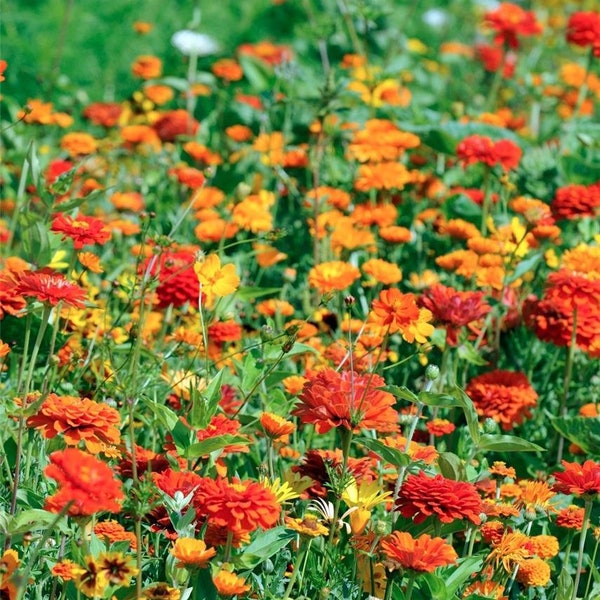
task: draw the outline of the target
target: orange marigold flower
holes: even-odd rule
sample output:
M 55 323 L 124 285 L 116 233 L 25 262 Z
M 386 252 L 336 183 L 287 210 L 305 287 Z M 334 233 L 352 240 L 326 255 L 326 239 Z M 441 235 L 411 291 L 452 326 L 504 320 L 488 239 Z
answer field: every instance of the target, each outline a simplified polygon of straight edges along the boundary
M 203 172 L 193 167 L 186 166 L 184 167 L 179 167 L 168 170 L 168 175 L 174 175 L 180 184 L 188 187 L 192 189 L 196 189 L 202 187 L 205 182 L 205 177 Z
M 419 304 L 431 311 L 435 322 L 443 327 L 446 331 L 446 343 L 454 347 L 458 342 L 458 335 L 463 327 L 467 327 L 471 333 L 478 334 L 477 322 L 490 312 L 491 308 L 484 299 L 484 294 L 480 292 L 464 292 L 458 291 L 451 287 L 447 287 L 441 284 L 435 284 L 424 291 L 423 295 L 419 299 Z
M 276 248 L 267 244 L 259 243 L 255 243 L 253 246 L 258 264 L 262 268 L 266 268 L 274 265 L 286 259 L 288 255 L 280 251 Z
M 278 314 L 285 316 L 290 316 L 294 314 L 295 310 L 292 304 L 286 301 L 278 299 L 267 299 L 257 304 L 256 309 L 259 314 L 266 316 L 273 317 Z
M 288 435 L 294 432 L 296 428 L 295 424 L 273 413 L 263 412 L 260 417 L 260 422 L 266 434 L 272 439 L 276 440 L 286 435 Z
M 562 187 L 557 190 L 551 205 L 552 212 L 557 220 L 570 219 L 570 220 L 585 217 L 597 217 L 600 213 L 600 181 L 590 185 L 577 184 L 573 184 Z
M 224 596 L 234 596 L 242 594 L 250 590 L 250 586 L 245 583 L 245 579 L 238 577 L 235 573 L 224 570 L 220 570 L 217 574 L 213 576 L 213 582 L 219 595 Z
M 62 137 L 60 146 L 64 150 L 73 158 L 85 155 L 91 154 L 97 150 L 98 144 L 97 140 L 92 136 L 90 134 L 78 132 L 71 132 Z
M 126 531 L 124 527 L 121 524 L 114 520 L 98 522 L 94 527 L 94 532 L 97 537 L 101 539 L 105 538 L 111 544 L 124 541 L 129 542 L 129 547 L 134 551 L 137 547 L 137 538 L 133 532 Z
M 157 150 L 160 149 L 161 143 L 160 139 L 154 129 L 148 125 L 130 125 L 120 128 L 120 136 L 124 142 L 126 147 L 131 147 L 135 145 L 146 145 Z
M 402 163 L 394 162 L 382 162 L 378 164 L 368 164 L 360 166 L 358 170 L 354 186 L 355 190 L 366 192 L 373 189 L 378 190 L 390 190 L 392 189 L 401 190 L 407 185 L 413 183 L 418 183 L 424 180 L 424 176 L 417 170 L 409 171 Z
M 412 234 L 410 230 L 404 227 L 392 225 L 386 227 L 382 227 L 378 232 L 380 237 L 385 241 L 389 243 L 405 243 L 411 241 L 412 237 Z
M 157 105 L 161 106 L 173 99 L 174 95 L 173 89 L 166 85 L 161 85 L 157 84 L 155 85 L 148 85 L 143 88 L 143 92 L 146 97 L 152 102 Z
M 143 55 L 137 57 L 131 68 L 134 76 L 143 79 L 151 79 L 160 77 L 162 73 L 162 62 L 158 57 L 150 55 Z
M 105 404 L 95 402 L 86 398 L 81 399 L 73 396 L 59 396 L 54 393 L 50 393 L 39 409 L 38 413 L 28 418 L 27 426 L 40 429 L 45 438 L 51 439 L 60 434 L 67 445 L 74 446 L 83 441 L 89 453 L 97 454 L 103 450 L 103 444 L 116 445 L 120 442 L 119 426 L 120 422 L 120 413 L 115 409 Z
M 569 506 L 559 511 L 556 518 L 556 524 L 561 527 L 578 530 L 582 529 L 585 512 L 585 508 L 574 505 L 569 505 Z
M 120 482 L 114 478 L 113 472 L 108 465 L 94 457 L 75 448 L 69 448 L 63 451 L 54 452 L 50 456 L 51 464 L 44 469 L 44 474 L 58 482 L 59 486 L 58 492 L 46 500 L 45 509 L 58 514 L 67 504 L 71 503 L 68 513 L 73 516 L 88 516 L 103 511 L 120 512 L 120 503 L 124 498 Z
M 472 378 L 465 389 L 467 393 L 473 401 L 479 416 L 492 418 L 500 424 L 503 430 L 508 431 L 531 416 L 530 408 L 536 407 L 538 395 L 532 387 L 524 373 L 497 370 Z
M 538 510 L 550 512 L 556 512 L 550 501 L 555 497 L 555 493 L 546 481 L 526 481 L 520 483 L 521 488 L 516 505 L 524 508 L 529 511 L 534 511 Z
M 363 272 L 371 276 L 374 284 L 380 283 L 384 285 L 389 285 L 397 283 L 402 280 L 402 272 L 396 264 L 380 259 L 373 258 L 366 261 L 361 267 Z
M 551 572 L 549 564 L 540 558 L 536 557 L 528 558 L 520 562 L 516 578 L 518 582 L 528 587 L 544 587 L 550 582 Z
M 488 598 L 492 600 L 508 600 L 508 597 L 504 595 L 504 586 L 497 582 L 488 580 L 489 581 L 477 581 L 468 586 L 465 590 L 462 597 L 467 599 L 474 595 L 481 597 Z
M 318 290 L 322 295 L 331 292 L 344 290 L 360 277 L 360 271 L 354 266 L 342 261 L 331 261 L 323 263 L 311 268 L 308 277 L 309 285 Z
M 350 204 L 351 198 L 349 193 L 340 189 L 327 186 L 320 186 L 307 191 L 306 198 L 311 201 L 306 203 L 308 206 L 312 206 L 316 202 L 320 203 L 324 201 L 329 205 L 340 210 L 345 210 Z
M 432 478 L 421 471 L 416 475 L 409 475 L 401 487 L 396 507 L 404 517 L 411 518 L 417 523 L 423 522 L 427 517 L 432 515 L 443 523 L 450 523 L 457 519 L 467 519 L 475 524 L 480 524 L 481 520 L 480 515 L 483 511 L 482 502 L 474 486 L 470 483 L 450 480 L 438 474 Z
M 234 141 L 240 143 L 247 141 L 251 139 L 253 135 L 252 129 L 245 125 L 237 124 L 225 128 L 225 134 L 229 137 Z
M 590 460 L 586 460 L 583 464 L 573 463 L 569 463 L 563 460 L 562 464 L 565 470 L 561 472 L 554 472 L 555 483 L 553 487 L 555 491 L 565 494 L 571 494 L 587 498 L 591 498 L 600 493 L 600 463 Z
M 78 260 L 83 267 L 90 272 L 98 274 L 103 272 L 103 269 L 100 263 L 100 258 L 95 254 L 91 252 L 81 252 L 77 254 Z
M 138 212 L 144 209 L 145 203 L 142 194 L 135 192 L 116 192 L 110 197 L 110 201 L 115 208 L 120 211 L 127 211 Z
M 195 494 L 194 503 L 199 514 L 205 515 L 210 523 L 216 526 L 226 527 L 228 531 L 240 533 L 249 533 L 259 528 L 264 529 L 269 529 L 277 523 L 281 510 L 280 506 L 275 495 L 261 484 L 250 480 L 242 481 L 235 479 L 230 482 L 224 479 L 214 479 L 204 478 L 201 485 Z
M 369 315 L 368 321 L 388 330 L 390 334 L 400 332 L 404 340 L 410 343 L 414 342 L 425 343 L 428 337 L 432 335 L 434 328 L 430 323 L 433 314 L 427 309 L 418 307 L 415 295 L 410 293 L 404 294 L 395 288 L 380 291 L 379 298 L 372 301 L 372 309 Z
M 299 375 L 293 375 L 289 376 L 282 380 L 282 383 L 286 392 L 291 395 L 295 395 L 299 394 L 302 390 L 305 384 L 308 380 L 307 378 Z
M 529 543 L 531 548 L 531 552 L 542 559 L 549 559 L 558 555 L 559 551 L 559 541 L 555 536 L 547 535 L 538 535 L 530 538 Z
M 292 51 L 290 47 L 285 45 L 278 45 L 268 41 L 261 41 L 254 44 L 246 43 L 239 46 L 237 50 L 239 54 L 252 56 L 260 60 L 269 65 L 274 66 L 282 63 L 291 60 L 292 56 Z
M 313 423 L 318 433 L 325 433 L 335 426 L 350 430 L 364 428 L 384 432 L 394 432 L 398 430 L 398 414 L 393 408 L 396 399 L 389 393 L 379 389 L 385 385 L 383 378 L 374 374 L 363 375 L 348 371 L 339 372 L 332 369 L 324 369 L 318 373 L 305 384 L 297 406 L 292 413 L 300 418 L 303 423 Z
M 191 538 L 179 537 L 175 542 L 170 552 L 178 562 L 174 565 L 179 568 L 203 568 L 207 567 L 209 562 L 216 554 L 215 548 L 208 548 L 203 540 L 198 540 Z
M 520 161 L 522 150 L 513 142 L 509 140 L 501 140 L 497 142 L 493 142 L 489 137 L 478 135 L 472 135 L 462 140 L 458 145 L 456 151 L 458 159 L 465 167 L 471 164 L 481 162 L 490 167 L 497 165 L 501 165 L 504 170 L 508 171 L 517 167 Z
M 454 548 L 442 538 L 438 537 L 433 538 L 426 533 L 414 539 L 408 532 L 395 531 L 380 542 L 380 549 L 387 559 L 386 564 L 387 568 L 392 570 L 399 569 L 407 569 L 418 572 L 432 572 L 438 567 L 456 563 L 458 556 Z
M 515 4 L 507 2 L 500 4 L 498 8 L 492 11 L 487 12 L 484 17 L 485 24 L 490 27 L 496 32 L 495 44 L 505 44 L 509 47 L 515 49 L 519 47 L 519 41 L 518 36 L 532 36 L 541 33 L 542 29 L 541 25 L 536 19 L 535 12 L 526 10 Z
M 487 521 L 480 526 L 480 530 L 482 537 L 485 543 L 494 545 L 495 546 L 501 541 L 502 537 L 506 531 L 504 524 L 500 521 Z
M 35 272 L 27 271 L 18 274 L 18 279 L 13 290 L 15 295 L 25 297 L 31 297 L 40 302 L 54 306 L 61 302 L 63 306 L 82 308 L 87 297 L 87 292 L 75 284 L 67 280 L 63 275 L 54 272 L 49 269 L 43 269 Z
M 507 467 L 503 461 L 495 461 L 489 469 L 491 474 L 500 478 L 507 478 L 516 479 L 516 470 L 512 467 Z
M 111 236 L 110 229 L 101 220 L 94 217 L 79 215 L 76 217 L 72 217 L 63 213 L 58 213 L 54 215 L 51 226 L 51 231 L 62 234 L 62 240 L 73 239 L 75 249 L 81 249 L 85 245 L 96 244 L 103 245 L 110 240 Z

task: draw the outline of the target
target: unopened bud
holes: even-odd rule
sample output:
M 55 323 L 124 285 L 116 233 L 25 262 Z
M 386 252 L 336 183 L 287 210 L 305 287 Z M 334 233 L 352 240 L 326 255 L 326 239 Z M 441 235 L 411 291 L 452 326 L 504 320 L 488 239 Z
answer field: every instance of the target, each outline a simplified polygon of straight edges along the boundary
M 434 381 L 438 378 L 440 374 L 440 370 L 438 366 L 434 364 L 429 364 L 426 369 L 425 374 L 426 379 L 430 381 Z

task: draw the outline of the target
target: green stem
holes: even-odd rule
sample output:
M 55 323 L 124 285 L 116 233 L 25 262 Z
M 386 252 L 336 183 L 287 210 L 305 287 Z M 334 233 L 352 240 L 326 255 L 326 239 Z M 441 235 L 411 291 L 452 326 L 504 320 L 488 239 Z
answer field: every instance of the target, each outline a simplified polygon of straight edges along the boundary
M 407 586 L 404 595 L 405 600 L 409 600 L 411 599 L 415 581 L 416 579 L 416 574 L 411 574 L 408 579 Z
M 580 536 L 576 572 L 575 577 L 572 598 L 571 600 L 576 600 L 577 596 L 577 592 L 581 576 L 587 531 L 589 527 L 592 507 L 592 499 L 585 499 L 585 509 L 583 523 Z
M 576 346 L 577 324 L 577 311 L 575 308 L 573 315 L 573 323 L 570 343 L 568 348 L 565 366 L 564 384 L 559 416 L 564 417 L 567 412 L 567 406 L 570 384 L 572 376 L 573 365 Z M 563 455 L 565 441 L 564 437 L 560 434 L 558 445 L 556 463 L 560 465 Z
M 294 564 L 293 571 L 287 586 L 285 592 L 284 596 L 282 600 L 289 600 L 292 590 L 300 572 L 300 568 L 303 559 L 308 550 L 308 545 L 300 548 L 296 557 Z
M 587 598 L 588 596 L 593 577 L 593 571 L 591 568 L 588 574 L 587 581 L 584 594 L 583 593 L 583 598 Z M 598 550 L 600 543 L 600 537 L 597 537 L 590 563 L 592 565 L 597 565 L 596 561 Z
M 487 233 L 487 222 L 490 211 L 491 203 L 491 196 L 490 175 L 491 171 L 489 167 L 485 167 L 484 179 L 483 180 L 484 195 L 482 205 L 481 226 L 480 228 L 482 237 L 485 237 Z

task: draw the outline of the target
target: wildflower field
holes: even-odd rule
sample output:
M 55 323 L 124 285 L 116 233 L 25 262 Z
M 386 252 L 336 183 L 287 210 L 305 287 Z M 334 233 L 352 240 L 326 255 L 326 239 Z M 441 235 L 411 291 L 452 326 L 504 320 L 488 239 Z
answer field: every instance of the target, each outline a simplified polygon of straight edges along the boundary
M 19 6 L 11 0 L 3 15 L 1 75 L 0 332 L 0 600 L 20 600 L 243 600 L 599 600 L 600 582 L 600 11 L 593 0 L 554 1 L 264 0 L 164 3 L 114 0 L 86 10 L 85 2 L 40 0 Z

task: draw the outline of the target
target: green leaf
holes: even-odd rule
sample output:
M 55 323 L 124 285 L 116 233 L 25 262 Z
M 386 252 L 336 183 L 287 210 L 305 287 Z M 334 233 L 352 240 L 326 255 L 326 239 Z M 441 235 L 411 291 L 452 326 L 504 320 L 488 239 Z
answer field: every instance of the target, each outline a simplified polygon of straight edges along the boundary
M 209 568 L 202 568 L 196 570 L 192 578 L 191 583 L 193 594 L 192 596 L 193 600 L 217 600 L 218 594 L 212 578 L 211 571 Z
M 162 425 L 171 432 L 175 428 L 179 419 L 178 415 L 172 410 L 166 406 L 153 402 L 148 402 L 146 405 L 154 414 Z
M 449 393 L 455 398 L 458 404 L 463 410 L 467 422 L 467 426 L 471 435 L 473 442 L 477 445 L 480 437 L 479 426 L 479 420 L 477 412 L 473 403 L 464 390 L 463 390 L 456 385 Z
M 390 393 L 396 397 L 401 399 L 406 400 L 412 403 L 418 403 L 419 399 L 417 395 L 405 386 L 388 385 L 381 389 Z
M 22 353 L 24 349 L 25 333 L 25 319 L 15 317 L 11 315 L 5 315 L 1 322 L 0 328 L 2 333 L 2 338 L 7 341 L 10 340 L 13 352 L 18 353 Z M 46 363 L 51 345 L 53 332 L 51 327 L 47 327 L 45 332 L 41 341 L 38 357 L 38 361 Z M 34 316 L 31 322 L 29 351 L 31 351 L 32 340 L 35 340 L 41 325 L 41 321 L 38 317 Z M 68 336 L 58 332 L 54 347 L 55 351 L 66 343 Z
M 185 451 L 189 449 L 195 437 L 193 430 L 180 419 L 178 419 L 177 422 L 171 431 L 172 436 L 174 442 L 177 447 L 182 449 Z
M 560 573 L 557 581 L 556 600 L 571 600 L 573 592 L 574 583 L 566 568 L 563 568 Z
M 252 88 L 256 91 L 259 92 L 267 90 L 271 88 L 271 80 L 273 79 L 273 75 L 269 68 L 257 60 L 250 56 L 246 55 L 240 55 L 238 59 L 243 70 L 246 78 L 250 83 Z
M 253 569 L 262 562 L 279 552 L 297 535 L 294 531 L 289 530 L 282 526 L 280 526 L 259 534 L 244 550 L 243 554 L 235 559 L 236 567 L 244 569 Z
M 261 368 L 257 367 L 256 360 L 252 354 L 248 354 L 244 357 L 242 368 L 241 390 L 244 396 L 248 394 L 258 382 L 263 373 Z
M 452 595 L 456 593 L 461 586 L 475 573 L 479 573 L 481 571 L 483 564 L 483 558 L 475 556 L 459 559 L 458 566 L 447 570 L 444 570 L 443 575 L 448 592 Z
M 439 576 L 433 573 L 426 573 L 420 576 L 419 585 L 421 590 L 425 592 L 423 587 L 427 586 L 427 596 L 432 600 L 447 600 L 451 597 L 446 588 L 445 581 Z
M 506 284 L 510 284 L 520 278 L 527 273 L 531 271 L 532 272 L 538 264 L 543 258 L 543 252 L 533 252 L 523 260 L 519 262 L 514 271 L 511 275 L 506 278 Z
M 462 359 L 471 364 L 479 366 L 484 366 L 489 363 L 477 352 L 472 344 L 468 342 L 464 343 L 459 345 L 457 349 L 458 357 Z
M 544 451 L 544 448 L 527 440 L 512 435 L 492 434 L 482 434 L 477 445 L 480 451 L 505 452 L 521 452 Z
M 552 425 L 560 434 L 571 442 L 576 444 L 584 450 L 587 454 L 595 456 L 600 456 L 600 419 L 583 417 L 552 417 L 551 420 Z
M 450 452 L 442 452 L 438 458 L 438 466 L 442 475 L 446 478 L 457 481 L 463 481 L 467 480 L 465 465 L 463 460 L 455 454 Z
M 411 461 L 410 457 L 405 453 L 395 448 L 389 447 L 382 443 L 381 441 L 369 438 L 357 438 L 355 441 L 379 455 L 384 461 L 389 463 L 396 467 L 400 467 L 407 466 Z
M 418 394 L 418 398 L 420 402 L 428 406 L 435 407 L 453 407 L 460 406 L 460 404 L 455 397 L 449 394 L 433 392 L 427 392 L 423 391 Z
M 229 445 L 240 444 L 248 445 L 249 441 L 247 437 L 227 434 L 206 439 L 200 442 L 189 445 L 184 454 L 186 458 L 194 458 L 207 455 L 215 451 L 220 450 Z
M 221 396 L 221 389 L 225 368 L 222 368 L 212 379 L 208 385 L 204 393 L 198 393 L 192 394 L 192 408 L 190 414 L 190 424 L 194 427 L 200 429 L 205 429 L 212 418 L 216 413 Z
M 40 186 L 41 169 L 39 159 L 36 150 L 35 140 L 32 140 L 29 145 L 26 159 L 29 164 L 31 172 L 31 178 L 34 184 L 39 188 Z

